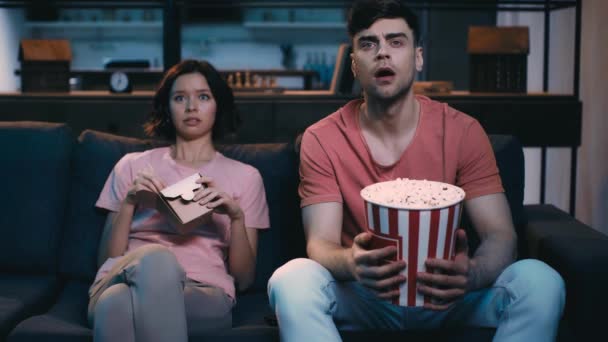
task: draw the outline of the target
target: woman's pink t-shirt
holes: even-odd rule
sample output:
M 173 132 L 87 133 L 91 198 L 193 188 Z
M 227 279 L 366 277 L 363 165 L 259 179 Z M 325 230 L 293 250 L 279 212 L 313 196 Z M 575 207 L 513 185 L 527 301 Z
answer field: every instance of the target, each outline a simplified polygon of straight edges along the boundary
M 210 162 L 197 169 L 176 163 L 170 155 L 170 147 L 163 147 L 141 152 L 127 154 L 117 163 L 106 182 L 95 206 L 117 212 L 138 173 L 146 169 L 153 169 L 155 175 L 166 185 L 170 185 L 197 172 L 213 178 L 216 186 L 237 200 L 245 215 L 245 227 L 250 228 L 264 229 L 269 227 L 269 217 L 263 181 L 257 169 L 251 166 L 226 157 L 218 152 Z M 127 252 L 150 243 L 163 245 L 171 250 L 186 273 L 187 277 L 202 283 L 222 288 L 230 297 L 235 298 L 235 289 L 233 277 L 227 272 L 227 255 L 230 238 L 230 221 L 227 216 L 213 213 L 209 224 L 205 224 L 184 235 L 178 233 L 160 213 L 153 209 L 137 208 L 134 215 L 129 236 Z M 120 257 L 107 259 L 97 272 L 96 281 L 104 276 Z
M 397 162 L 388 166 L 379 165 L 373 158 L 362 134 L 359 122 L 359 110 L 362 100 L 353 100 L 337 111 L 308 128 L 303 135 L 300 152 L 300 182 L 299 191 L 302 207 L 323 202 L 338 202 L 343 204 L 343 225 L 341 242 L 343 246 L 350 246 L 355 236 L 366 229 L 364 203 L 360 195 L 361 189 L 373 183 L 400 178 L 423 179 L 454 184 L 464 189 L 467 199 L 495 193 L 504 192 L 492 148 L 488 137 L 477 120 L 444 104 L 422 96 L 416 96 L 416 100 L 420 103 L 420 116 L 414 137 Z

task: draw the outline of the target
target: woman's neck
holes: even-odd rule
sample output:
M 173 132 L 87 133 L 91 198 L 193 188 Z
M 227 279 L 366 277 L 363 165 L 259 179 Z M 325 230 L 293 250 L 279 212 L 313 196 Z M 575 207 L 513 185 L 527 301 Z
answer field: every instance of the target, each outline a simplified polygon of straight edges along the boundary
M 198 165 L 206 163 L 212 160 L 216 153 L 216 150 L 213 144 L 210 140 L 205 138 L 201 139 L 188 141 L 183 139 L 177 138 L 176 143 L 171 146 L 171 157 L 176 161 L 192 165 Z

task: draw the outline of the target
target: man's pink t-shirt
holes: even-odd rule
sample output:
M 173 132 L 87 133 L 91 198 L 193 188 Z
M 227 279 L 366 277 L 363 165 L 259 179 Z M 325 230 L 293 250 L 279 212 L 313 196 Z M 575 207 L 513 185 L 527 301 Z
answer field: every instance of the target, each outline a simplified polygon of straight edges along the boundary
M 399 178 L 424 179 L 454 184 L 464 189 L 467 199 L 495 193 L 504 192 L 492 148 L 488 138 L 480 124 L 473 118 L 446 105 L 423 96 L 415 96 L 420 105 L 420 115 L 414 137 L 397 162 L 388 166 L 379 165 L 373 158 L 362 134 L 359 122 L 359 110 L 362 100 L 353 100 L 337 111 L 309 127 L 303 135 L 300 152 L 300 179 L 299 193 L 302 207 L 325 202 L 338 202 L 343 204 L 343 226 L 341 240 L 343 246 L 351 246 L 355 236 L 366 230 L 364 202 L 360 195 L 361 189 L 373 183 Z
M 213 179 L 217 187 L 237 200 L 245 215 L 245 226 L 249 228 L 265 229 L 269 227 L 269 217 L 263 181 L 257 169 L 251 166 L 226 157 L 218 152 L 210 162 L 197 169 L 176 163 L 170 155 L 170 147 L 163 147 L 141 152 L 127 154 L 117 163 L 106 182 L 95 206 L 115 212 L 119 211 L 121 205 L 138 173 L 151 168 L 156 176 L 166 185 L 170 185 L 197 172 Z M 223 289 L 231 298 L 235 299 L 235 289 L 233 277 L 227 272 L 227 255 L 230 239 L 230 221 L 227 216 L 213 213 L 209 224 L 205 224 L 184 235 L 178 233 L 160 213 L 153 209 L 137 208 L 134 215 L 129 236 L 127 252 L 151 243 L 163 245 L 171 250 L 185 271 L 188 278 Z M 98 271 L 96 281 L 104 276 L 120 257 L 108 258 Z

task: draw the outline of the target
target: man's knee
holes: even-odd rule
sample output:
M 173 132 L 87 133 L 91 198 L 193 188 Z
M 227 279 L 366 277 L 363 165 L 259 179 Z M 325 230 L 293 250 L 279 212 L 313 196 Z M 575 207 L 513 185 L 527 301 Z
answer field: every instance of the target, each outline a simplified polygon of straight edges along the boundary
M 282 297 L 288 297 L 292 300 L 296 298 L 304 298 L 306 293 L 323 287 L 333 279 L 329 271 L 318 263 L 310 259 L 303 258 L 299 258 L 290 261 L 276 270 L 268 281 L 268 294 L 273 306 L 275 300 L 286 299 Z
M 527 259 L 518 262 L 512 265 L 513 270 L 517 276 L 517 284 L 514 290 L 516 294 L 521 296 L 529 305 L 531 309 L 536 308 L 548 312 L 562 312 L 565 301 L 565 284 L 561 275 L 548 265 L 541 261 L 533 259 Z

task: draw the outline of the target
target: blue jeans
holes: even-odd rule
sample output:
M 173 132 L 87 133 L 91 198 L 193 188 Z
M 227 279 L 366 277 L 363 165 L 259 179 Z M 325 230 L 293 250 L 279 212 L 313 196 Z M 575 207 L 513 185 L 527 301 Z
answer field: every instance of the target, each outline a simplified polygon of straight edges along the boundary
M 519 261 L 506 268 L 491 287 L 471 292 L 445 311 L 436 311 L 415 307 L 401 307 L 379 299 L 373 293 L 357 282 L 340 282 L 335 280 L 329 271 L 316 262 L 309 259 L 295 259 L 284 265 L 275 272 L 269 281 L 268 290 L 271 305 L 277 316 L 282 341 L 340 341 L 338 330 L 364 330 L 368 329 L 385 330 L 429 329 L 443 327 L 469 326 L 497 328 L 493 341 L 554 341 L 565 302 L 565 285 L 560 275 L 543 262 L 532 259 Z

